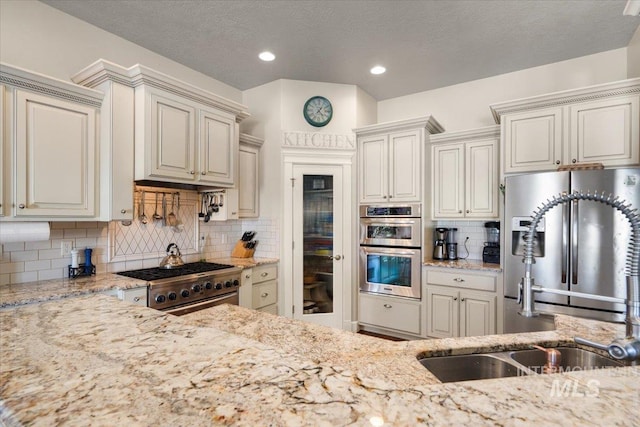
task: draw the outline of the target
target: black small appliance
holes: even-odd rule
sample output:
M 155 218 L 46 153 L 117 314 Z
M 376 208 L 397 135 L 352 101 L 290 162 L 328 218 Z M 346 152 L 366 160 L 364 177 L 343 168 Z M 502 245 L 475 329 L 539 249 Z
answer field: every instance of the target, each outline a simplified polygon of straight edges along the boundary
M 488 263 L 496 264 L 500 264 L 500 223 L 496 221 L 485 222 L 485 229 L 487 240 L 483 249 L 483 262 Z

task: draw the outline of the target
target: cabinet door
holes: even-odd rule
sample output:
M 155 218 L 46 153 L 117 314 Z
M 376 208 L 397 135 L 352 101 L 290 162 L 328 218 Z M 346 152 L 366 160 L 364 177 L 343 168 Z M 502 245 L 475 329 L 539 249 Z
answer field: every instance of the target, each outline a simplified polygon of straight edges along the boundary
M 17 90 L 16 95 L 15 163 L 16 195 L 15 193 L 16 217 L 96 217 L 96 119 L 97 113 L 94 108 L 50 97 Z
M 465 162 L 466 166 L 465 189 L 465 217 L 479 217 L 486 218 L 498 216 L 498 179 L 497 156 L 497 140 L 488 141 L 470 142 L 465 145 Z
M 253 300 L 253 270 L 250 268 L 243 270 L 241 274 L 241 285 L 238 291 L 239 295 L 239 306 L 247 308 L 252 308 Z
M 532 171 L 555 170 L 562 161 L 562 148 L 563 144 L 562 135 L 562 107 L 557 107 L 516 114 L 504 115 L 502 128 L 504 151 L 504 173 L 512 173 Z
M 460 291 L 460 336 L 475 336 L 496 334 L 496 298 L 495 294 L 485 294 Z
M 639 96 L 629 96 L 574 105 L 569 107 L 570 123 L 570 163 L 593 162 L 602 163 L 606 166 L 637 165 L 640 161 L 639 114 Z
M 0 217 L 4 216 L 5 208 L 5 186 L 9 180 L 5 174 L 9 173 L 5 168 L 5 122 L 6 118 L 5 99 L 5 86 L 0 83 Z
M 389 167 L 389 201 L 396 202 L 421 201 L 421 168 L 420 170 L 421 160 L 420 131 L 407 132 L 394 134 L 389 135 L 389 155 L 391 163 Z
M 235 131 L 235 117 L 223 113 L 206 110 L 200 110 L 199 155 L 200 172 L 199 181 L 206 183 L 233 186 L 235 179 L 236 153 L 238 149 L 238 138 Z
M 420 328 L 420 307 L 419 303 L 412 303 L 408 301 L 402 301 L 395 298 L 390 298 L 364 294 L 360 294 L 360 300 L 359 318 L 360 322 L 366 323 L 375 326 L 392 329 L 418 335 L 421 333 Z
M 427 289 L 427 335 L 431 337 L 446 338 L 459 336 L 459 291 L 429 286 Z
M 196 112 L 195 108 L 171 97 L 152 92 L 150 117 L 151 123 L 151 138 L 147 143 L 151 145 L 151 162 L 149 176 L 171 178 L 185 181 L 193 181 L 195 177 L 195 130 Z
M 381 136 L 362 137 L 359 141 L 360 159 L 360 202 L 383 202 L 388 200 L 388 137 L 385 135 Z
M 464 175 L 463 164 L 464 148 L 463 144 L 447 144 L 449 145 L 433 146 L 433 154 L 432 158 L 433 164 L 433 192 L 434 218 L 455 218 L 464 216 L 463 208 L 464 200 Z
M 259 148 L 250 146 L 240 144 L 238 162 L 239 166 L 238 183 L 239 201 L 238 205 L 240 218 L 255 218 L 259 216 Z

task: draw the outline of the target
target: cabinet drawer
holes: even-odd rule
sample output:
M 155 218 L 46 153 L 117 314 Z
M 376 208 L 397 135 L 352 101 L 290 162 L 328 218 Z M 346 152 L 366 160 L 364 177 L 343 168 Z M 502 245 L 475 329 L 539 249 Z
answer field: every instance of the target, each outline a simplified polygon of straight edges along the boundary
M 118 298 L 125 301 L 138 305 L 143 306 L 147 306 L 147 287 L 141 287 L 137 288 L 118 290 Z
M 277 299 L 277 283 L 274 279 L 274 281 L 265 282 L 260 284 L 254 284 L 252 290 L 252 308 L 257 309 L 272 304 L 276 303 Z
M 254 284 L 272 280 L 277 278 L 277 265 L 268 265 L 264 266 L 253 268 L 253 274 L 252 272 L 253 280 Z
M 450 286 L 458 288 L 464 288 L 487 291 L 494 292 L 496 291 L 496 277 L 494 276 L 478 275 L 466 273 L 437 271 L 433 270 L 427 270 L 427 283 L 445 286 Z
M 420 334 L 420 305 L 401 301 L 397 299 L 378 297 L 360 294 L 360 313 L 359 320 L 364 323 L 414 334 Z

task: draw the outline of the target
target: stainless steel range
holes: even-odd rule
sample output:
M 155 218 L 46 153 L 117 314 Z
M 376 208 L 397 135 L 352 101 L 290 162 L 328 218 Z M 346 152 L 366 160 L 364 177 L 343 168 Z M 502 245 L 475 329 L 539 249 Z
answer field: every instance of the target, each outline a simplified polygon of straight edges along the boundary
M 239 305 L 238 290 L 240 284 L 241 268 L 223 264 L 200 262 L 183 264 L 183 266 L 169 269 L 160 267 L 121 272 L 116 274 L 146 281 L 148 286 L 148 306 L 175 315 L 182 315 L 225 303 Z

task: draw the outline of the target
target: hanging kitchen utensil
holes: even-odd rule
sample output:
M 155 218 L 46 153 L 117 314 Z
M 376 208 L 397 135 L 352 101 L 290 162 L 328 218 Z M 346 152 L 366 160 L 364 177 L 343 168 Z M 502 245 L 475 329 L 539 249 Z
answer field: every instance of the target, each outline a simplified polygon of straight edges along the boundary
M 180 211 L 180 193 L 178 193 L 177 196 L 177 213 L 175 216 L 175 224 L 172 229 L 176 232 L 180 232 L 184 230 L 184 226 L 178 215 L 179 215 Z
M 158 192 L 155 192 L 155 208 L 153 216 L 154 221 L 155 220 L 160 220 L 163 218 L 162 216 L 158 214 Z
M 145 192 L 143 191 L 142 190 L 139 206 L 140 217 L 139 218 L 142 224 L 146 224 L 148 223 L 148 219 L 144 212 Z
M 167 216 L 167 222 L 171 227 L 175 227 L 175 226 L 177 222 L 176 216 L 174 212 L 175 206 L 175 193 L 172 193 L 171 196 L 172 201 L 171 202 L 171 210 L 169 214 Z
M 164 193 L 162 193 L 162 205 L 161 203 L 162 211 L 162 225 L 163 227 L 167 225 L 166 210 L 167 209 L 166 202 L 166 194 Z
M 180 251 L 178 247 L 175 243 L 170 243 L 167 248 L 166 252 L 167 254 L 160 263 L 160 268 L 170 269 L 174 268 L 178 268 L 184 265 L 184 261 L 182 260 Z
M 199 218 L 204 218 L 206 213 L 206 196 L 203 192 L 201 195 L 200 211 L 198 215 Z

